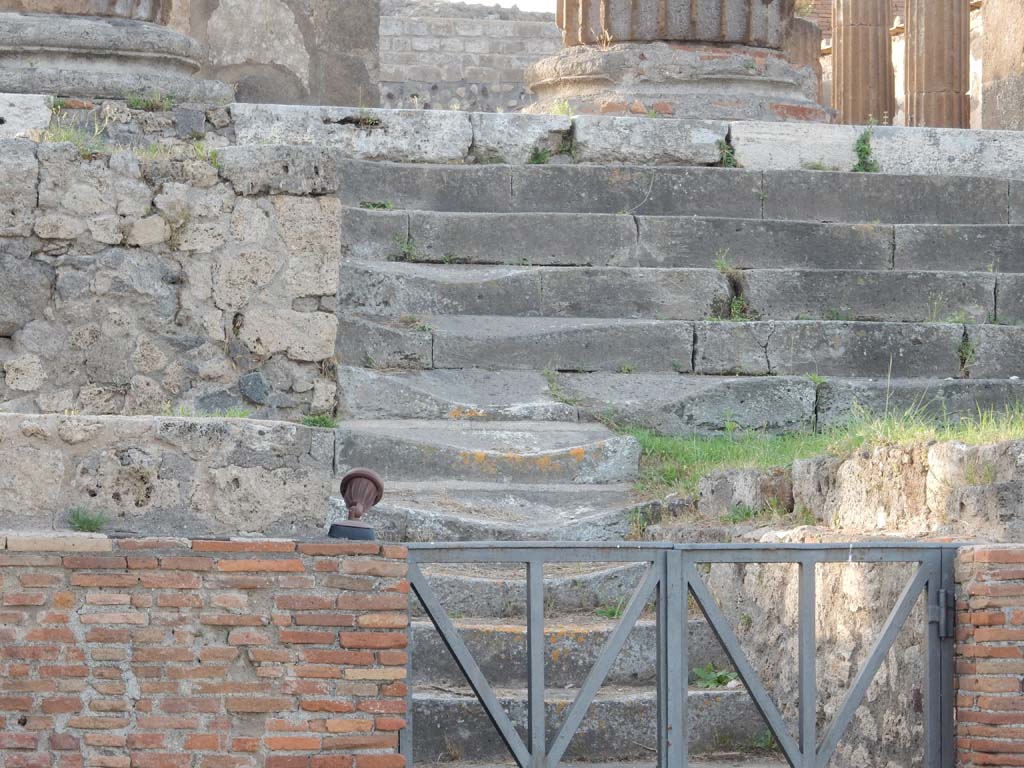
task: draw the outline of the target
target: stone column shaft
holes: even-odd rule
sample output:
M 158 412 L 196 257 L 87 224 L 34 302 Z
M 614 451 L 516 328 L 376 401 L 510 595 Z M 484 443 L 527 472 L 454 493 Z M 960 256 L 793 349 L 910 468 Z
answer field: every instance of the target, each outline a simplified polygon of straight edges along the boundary
M 970 0 L 907 0 L 905 68 L 906 76 L 906 125 L 911 126 L 966 128 L 970 123 Z
M 847 124 L 864 124 L 873 119 L 881 122 L 894 116 L 896 109 L 894 71 L 892 61 L 890 27 L 892 21 L 890 0 L 833 0 L 833 106 L 838 114 L 838 121 Z

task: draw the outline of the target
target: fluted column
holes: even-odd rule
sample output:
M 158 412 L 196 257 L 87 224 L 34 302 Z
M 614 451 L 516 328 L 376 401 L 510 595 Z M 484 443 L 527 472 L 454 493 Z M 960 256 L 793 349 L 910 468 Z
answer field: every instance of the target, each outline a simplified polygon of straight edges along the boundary
M 849 124 L 864 124 L 872 119 L 882 122 L 893 117 L 896 111 L 894 71 L 892 61 L 890 27 L 892 20 L 890 0 L 833 0 L 833 107 L 837 111 L 839 122 Z M 944 3 L 953 0 L 937 0 Z
M 907 0 L 905 69 L 906 75 L 906 125 L 911 126 L 923 126 L 965 128 L 970 125 L 970 0 Z

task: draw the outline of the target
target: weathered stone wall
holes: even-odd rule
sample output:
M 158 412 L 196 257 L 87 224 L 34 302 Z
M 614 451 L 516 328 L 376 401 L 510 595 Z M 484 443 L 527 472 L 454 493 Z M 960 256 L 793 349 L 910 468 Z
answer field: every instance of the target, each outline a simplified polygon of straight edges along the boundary
M 1007 547 L 969 547 L 960 550 L 957 565 L 957 715 L 957 764 L 960 768 L 1021 765 L 1024 751 L 1024 697 L 1020 682 L 1024 671 L 1024 545 Z
M 312 536 L 322 533 L 328 497 L 333 487 L 335 432 L 291 423 L 237 419 L 202 419 L 0 414 L 0 518 L 8 528 L 65 529 L 69 511 L 76 508 L 106 515 L 108 530 L 185 535 L 220 535 L 244 533 L 267 535 Z
M 226 111 L 182 111 L 174 116 L 139 113 L 107 126 L 113 140 L 146 145 L 124 149 L 113 145 L 85 158 L 75 145 L 8 140 L 0 151 L 0 173 L 7 181 L 0 191 L 0 264 L 7 278 L 0 285 L 0 404 L 6 411 L 111 414 L 160 414 L 171 404 L 173 412 L 219 412 L 245 404 L 265 416 L 334 411 L 335 391 L 333 369 L 336 329 L 333 304 L 337 293 L 340 204 L 336 198 L 310 195 L 311 187 L 295 187 L 296 194 L 270 194 L 222 179 L 216 148 L 227 140 L 210 132 L 207 144 L 143 134 L 139 126 L 166 124 L 167 131 L 203 136 L 209 119 L 228 122 Z
M 404 758 L 397 754 L 398 731 L 404 727 L 408 592 L 404 548 L 373 544 L 306 543 L 283 540 L 110 539 L 93 536 L 0 536 L 0 642 L 0 762 L 9 767 L 121 766 L 279 768 L 404 768 Z
M 989 31 L 983 41 L 983 122 L 985 128 L 1013 130 L 1024 130 L 1024 7 L 1016 0 L 985 0 L 982 10 L 985 28 Z
M 531 64 L 558 51 L 563 43 L 552 14 L 526 14 L 493 7 L 468 5 L 460 3 L 411 3 L 390 3 L 383 9 L 380 26 L 381 103 L 388 107 L 482 111 L 514 111 L 532 102 L 533 98 L 525 85 L 525 70 Z
M 212 61 L 199 75 L 235 84 L 238 101 L 268 103 L 342 105 L 373 107 L 379 103 L 378 78 L 379 0 L 192 0 L 188 16 L 180 25 L 182 31 L 208 46 Z

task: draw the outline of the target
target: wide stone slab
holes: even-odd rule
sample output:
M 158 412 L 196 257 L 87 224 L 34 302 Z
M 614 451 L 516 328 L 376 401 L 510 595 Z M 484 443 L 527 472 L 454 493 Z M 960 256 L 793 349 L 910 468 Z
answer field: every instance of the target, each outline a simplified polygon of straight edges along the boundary
M 458 317 L 435 317 L 427 320 L 433 329 L 434 368 L 471 368 L 547 370 L 558 371 L 689 371 L 692 352 L 693 330 L 691 323 L 670 321 L 528 318 L 462 316 Z
M 547 379 L 540 372 L 526 371 L 443 370 L 417 371 L 377 371 L 359 367 L 341 366 L 338 373 L 340 408 L 348 415 L 371 419 L 416 419 L 577 421 L 577 407 L 559 401 L 552 396 Z
M 867 413 L 878 416 L 909 413 L 928 415 L 939 421 L 966 419 L 976 419 L 980 412 L 991 411 L 1000 412 L 1019 403 L 1024 403 L 1024 381 L 1003 379 L 919 380 L 895 379 L 889 380 L 829 379 L 819 387 L 817 415 L 819 429 L 842 425 Z
M 409 234 L 409 217 L 405 211 L 373 210 L 345 207 L 340 211 L 341 256 L 349 258 L 363 260 L 387 260 L 401 257 L 408 241 Z
M 575 737 L 567 749 L 566 758 L 580 760 L 599 755 L 608 760 L 650 759 L 649 745 L 657 744 L 657 698 L 653 690 L 614 689 L 600 693 L 588 710 Z M 474 761 L 504 759 L 509 752 L 476 699 L 468 689 L 461 695 L 433 691 L 413 694 L 413 718 L 417 725 L 417 738 L 413 759 L 419 761 L 436 760 L 439 756 L 452 760 L 450 746 L 457 743 L 461 758 Z M 730 745 L 751 747 L 763 736 L 766 728 L 744 689 L 737 690 L 691 691 L 688 704 L 690 749 L 695 752 L 712 752 L 727 738 Z M 573 690 L 549 692 L 546 703 L 549 744 L 556 737 L 558 727 L 577 692 Z M 499 700 L 514 722 L 525 728 L 527 698 L 510 698 L 499 689 Z
M 232 109 L 238 144 L 243 145 L 273 144 L 312 145 L 323 147 L 336 147 L 344 157 L 402 162 L 462 163 L 468 157 L 473 140 L 473 132 L 468 113 L 438 110 L 408 110 L 362 109 L 351 107 L 317 107 L 250 104 L 233 104 Z
M 298 195 L 337 193 L 341 185 L 340 170 L 341 154 L 334 148 L 317 146 L 259 145 L 255 146 L 232 146 L 218 150 L 217 158 L 220 176 L 234 186 L 236 192 L 243 195 L 258 195 L 280 193 Z
M 805 269 L 889 269 L 892 261 L 892 227 L 874 224 L 834 224 L 805 222 L 763 221 L 754 219 L 642 216 L 637 218 L 639 233 L 638 261 L 641 266 L 676 267 L 710 267 L 723 264 L 734 268 Z
M 713 165 L 720 161 L 720 144 L 724 143 L 728 132 L 728 124 L 720 121 L 698 121 L 678 119 L 658 121 L 647 118 L 588 115 L 574 117 L 573 152 L 575 161 L 581 163 L 636 163 L 660 165 Z
M 895 270 L 946 270 L 956 272 L 974 271 L 978 272 L 1015 273 L 1024 272 L 1024 226 L 954 226 L 932 225 L 896 225 L 895 230 Z
M 920 322 L 960 322 L 983 323 L 995 316 L 996 306 L 995 297 L 996 277 L 990 274 L 829 270 L 748 270 L 741 276 L 742 292 L 750 313 L 759 319 L 796 320 L 842 320 Z
M 421 212 L 410 212 L 410 241 L 405 255 L 408 260 L 451 261 L 466 261 L 478 263 L 537 265 L 559 264 L 572 263 L 587 264 L 597 266 L 630 264 L 635 256 L 637 233 L 632 216 L 552 214 L 448 214 Z
M 433 367 L 432 330 L 418 318 L 403 322 L 401 318 L 368 318 L 345 314 L 338 316 L 338 331 L 336 347 L 337 361 L 342 365 L 386 369 L 421 369 Z
M 764 322 L 696 323 L 695 369 L 697 373 L 717 375 L 789 375 L 812 374 L 824 376 L 938 378 L 959 376 L 961 372 L 960 353 L 964 326 L 949 324 L 870 323 L 802 321 L 770 321 Z
M 492 163 L 523 164 L 545 161 L 551 156 L 570 152 L 573 121 L 568 115 L 530 115 L 519 113 L 499 113 L 477 112 L 470 114 L 473 136 L 471 155 L 479 163 Z
M 636 477 L 639 459 L 639 445 L 631 438 L 617 436 L 602 426 L 539 422 L 359 421 L 344 423 L 337 431 L 336 465 L 340 473 L 354 467 L 373 465 L 386 480 L 417 481 L 442 477 L 454 480 L 502 480 L 506 482 L 546 483 L 607 483 L 628 482 Z
M 579 687 L 594 664 L 616 623 L 581 616 L 577 622 L 555 621 L 545 625 L 545 683 L 552 688 Z M 520 624 L 465 620 L 457 620 L 456 624 L 462 637 L 490 683 L 497 687 L 512 687 L 523 684 L 522 670 L 526 668 L 526 626 Z M 656 623 L 643 619 L 636 624 L 611 667 L 605 683 L 612 685 L 648 685 L 656 679 Z M 431 623 L 412 622 L 413 684 L 461 685 L 464 679 Z M 690 619 L 688 629 L 690 670 L 712 663 L 718 669 L 731 669 L 731 664 L 707 623 L 701 619 Z
M 556 379 L 559 393 L 578 407 L 581 414 L 593 418 L 611 418 L 616 422 L 641 426 L 667 435 L 718 435 L 729 429 L 753 430 L 782 433 L 806 429 L 813 423 L 815 407 L 815 386 L 810 380 L 800 377 L 740 377 L 684 376 L 673 374 L 624 374 L 591 373 L 587 374 L 558 374 Z
M 512 202 L 512 169 L 502 165 L 432 165 L 352 160 L 344 160 L 341 166 L 342 184 L 338 195 L 345 205 L 356 207 L 367 205 L 387 206 L 392 208 L 457 212 L 505 212 L 510 210 Z
M 626 213 L 663 216 L 693 215 L 761 218 L 761 173 L 735 169 L 688 167 L 601 166 L 528 165 L 511 169 L 514 210 L 522 212 L 541 212 Z
M 764 218 L 816 221 L 945 224 L 1008 224 L 1007 182 L 999 179 L 947 176 L 919 176 L 855 173 L 838 173 L 803 171 L 771 171 L 764 174 Z

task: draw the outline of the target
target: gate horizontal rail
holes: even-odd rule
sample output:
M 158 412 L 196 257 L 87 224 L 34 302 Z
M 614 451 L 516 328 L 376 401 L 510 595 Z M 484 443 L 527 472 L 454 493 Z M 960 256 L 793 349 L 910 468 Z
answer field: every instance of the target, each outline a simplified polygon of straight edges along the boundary
M 658 764 L 663 768 L 684 768 L 688 763 L 687 726 L 689 596 L 699 606 L 792 768 L 826 768 L 877 673 L 922 593 L 927 595 L 928 616 L 924 689 L 924 768 L 950 768 L 953 764 L 953 610 L 955 545 L 922 543 L 782 544 L 777 545 L 530 542 L 455 542 L 409 545 L 409 584 L 519 768 L 557 768 L 635 624 L 653 597 L 656 603 L 658 732 Z M 424 575 L 420 565 L 458 563 L 525 564 L 528 680 L 526 740 L 520 735 Z M 647 565 L 614 630 L 610 634 L 555 737 L 547 742 L 545 706 L 544 565 L 550 563 L 634 563 Z M 912 577 L 905 585 L 837 712 L 822 734 L 817 733 L 816 567 L 822 563 L 918 564 Z M 731 625 L 715 601 L 697 566 L 729 564 L 796 564 L 799 568 L 798 623 L 798 725 L 796 738 L 789 731 L 780 710 L 744 652 Z M 414 728 L 410 701 L 408 724 L 402 739 L 402 750 L 411 764 Z

